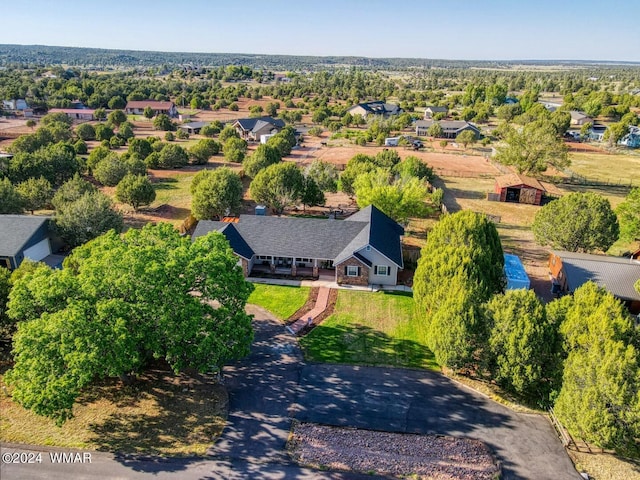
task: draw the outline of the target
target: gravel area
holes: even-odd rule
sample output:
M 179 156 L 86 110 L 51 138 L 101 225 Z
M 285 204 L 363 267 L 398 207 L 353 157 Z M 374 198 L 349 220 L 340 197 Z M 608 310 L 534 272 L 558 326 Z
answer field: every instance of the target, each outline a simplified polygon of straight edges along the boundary
M 402 476 L 413 475 L 420 479 L 441 480 L 490 480 L 498 477 L 499 468 L 488 447 L 480 441 L 449 437 L 391 433 L 325 426 L 307 423 L 299 423 L 294 425 L 288 446 L 289 451 L 294 460 L 304 465 L 382 475 Z

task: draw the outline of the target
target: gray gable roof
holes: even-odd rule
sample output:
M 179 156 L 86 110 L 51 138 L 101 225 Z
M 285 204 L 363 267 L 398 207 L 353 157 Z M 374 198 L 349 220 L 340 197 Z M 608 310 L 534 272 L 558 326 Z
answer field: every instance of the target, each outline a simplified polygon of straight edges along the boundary
M 369 113 L 379 115 L 398 114 L 401 110 L 398 105 L 387 103 L 383 101 L 373 101 L 371 102 L 366 102 L 355 105 L 362 108 Z
M 403 228 L 372 205 L 343 221 L 326 219 L 241 215 L 238 222 L 233 224 L 210 221 L 199 221 L 193 235 L 194 239 L 211 231 L 220 231 L 227 237 L 235 253 L 248 259 L 255 255 L 327 259 L 338 263 L 348 258 L 367 245 L 370 245 L 399 266 L 403 266 L 400 237 L 404 232 Z
M 419 120 L 415 122 L 415 126 L 418 127 L 428 128 L 434 123 L 439 123 L 442 128 L 444 132 L 450 133 L 459 132 L 465 129 L 469 129 L 470 128 L 475 131 L 479 133 L 479 129 L 473 124 L 465 121 L 457 120 L 443 120 L 439 121 L 429 120 Z
M 634 285 L 640 278 L 640 261 L 627 259 L 628 258 L 557 251 L 552 252 L 562 258 L 563 267 L 570 291 L 573 291 L 588 281 L 592 281 L 604 288 L 617 297 L 624 300 L 640 301 L 640 294 L 635 290 Z
M 285 122 L 281 119 L 275 119 L 269 116 L 250 118 L 244 118 L 236 120 L 244 131 L 252 131 L 256 128 L 258 123 L 262 121 L 260 129 L 267 123 L 279 128 L 285 128 Z
M 49 221 L 50 217 L 43 216 L 23 215 L 0 215 L 0 256 L 13 257 L 20 253 L 24 246 L 44 223 Z

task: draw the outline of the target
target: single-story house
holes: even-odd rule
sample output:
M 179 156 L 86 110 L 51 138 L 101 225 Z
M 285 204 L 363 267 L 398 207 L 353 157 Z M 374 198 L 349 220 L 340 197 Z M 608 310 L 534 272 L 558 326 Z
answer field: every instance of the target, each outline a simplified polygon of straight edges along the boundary
M 547 102 L 539 101 L 538 103 L 542 104 L 546 110 L 552 113 L 562 106 L 562 104 L 561 103 L 551 102 Z
M 154 112 L 154 115 L 165 114 L 172 118 L 178 117 L 178 112 L 177 108 L 173 102 L 168 101 L 142 100 L 140 101 L 129 101 L 125 107 L 125 112 L 128 114 L 142 115 L 147 107 L 151 108 Z
M 505 202 L 522 203 L 536 205 L 540 205 L 544 194 L 546 190 L 542 184 L 537 179 L 514 173 L 501 176 L 496 178 L 494 192 L 500 195 L 499 201 Z
M 427 106 L 425 110 L 424 117 L 427 120 L 432 119 L 433 115 L 440 113 L 444 114 L 446 116 L 448 113 L 448 108 L 445 106 Z
M 550 253 L 549 262 L 549 272 L 552 282 L 552 292 L 557 293 L 571 293 L 588 281 L 592 281 L 608 291 L 614 296 L 623 302 L 632 315 L 640 313 L 640 293 L 633 287 L 640 278 L 640 261 L 623 257 L 568 252 L 555 250 Z
M 626 146 L 630 148 L 640 148 L 640 127 L 636 126 L 628 126 L 629 130 L 627 134 L 619 141 L 619 144 Z
M 573 125 L 581 126 L 588 123 L 593 123 L 594 120 L 583 112 L 577 111 L 570 111 L 571 119 L 570 124 Z
M 285 127 L 285 122 L 281 119 L 277 119 L 267 116 L 251 118 L 244 118 L 236 120 L 232 125 L 243 139 L 254 141 L 260 141 L 261 136 L 264 135 L 276 134 Z
M 210 124 L 210 122 L 192 122 L 188 123 L 185 123 L 178 126 L 179 129 L 184 131 L 190 134 L 199 134 L 202 128 Z
M 246 215 L 241 215 L 236 223 L 213 221 L 199 221 L 193 235 L 194 239 L 213 231 L 221 232 L 228 240 L 242 267 L 245 276 L 260 273 L 276 276 L 331 276 L 338 284 L 357 285 L 397 285 L 397 272 L 403 268 L 401 241 L 404 229 L 374 206 L 368 206 L 344 220 Z
M 53 108 L 48 110 L 48 113 L 62 113 L 66 115 L 70 118 L 74 120 L 95 120 L 95 110 L 91 109 Z
M 480 137 L 480 130 L 474 125 L 465 121 L 456 121 L 452 120 L 448 121 L 447 120 L 435 121 L 430 119 L 428 120 L 419 120 L 414 123 L 416 135 L 419 136 L 427 136 L 429 127 L 430 127 L 435 123 L 439 123 L 443 131 L 442 137 L 445 138 L 455 139 L 457 135 L 466 130 L 474 132 L 476 139 Z
M 59 240 L 54 237 L 51 230 L 51 218 L 45 216 L 23 215 L 0 215 L 0 266 L 12 270 L 17 268 L 25 258 L 37 261 L 42 261 L 54 267 L 60 267 L 63 257 L 59 255 L 55 255 L 51 253 L 57 251 L 61 244 Z
M 27 104 L 26 100 L 22 99 L 13 99 L 9 100 L 3 100 L 2 105 L 3 109 L 8 110 L 14 110 L 23 111 L 29 108 L 28 104 Z
M 595 141 L 599 142 L 603 141 L 604 135 L 607 128 L 605 125 L 599 124 L 593 124 L 589 131 L 588 136 L 588 140 Z
M 387 103 L 383 101 L 373 101 L 371 102 L 366 102 L 355 105 L 349 108 L 346 112 L 352 115 L 360 115 L 365 118 L 370 115 L 379 115 L 385 117 L 394 115 L 398 115 L 403 112 L 398 105 Z

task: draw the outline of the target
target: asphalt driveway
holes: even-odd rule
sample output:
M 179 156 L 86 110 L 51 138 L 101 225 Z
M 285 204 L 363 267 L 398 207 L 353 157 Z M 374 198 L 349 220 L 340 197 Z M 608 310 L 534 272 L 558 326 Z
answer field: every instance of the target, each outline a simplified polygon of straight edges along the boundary
M 437 434 L 478 439 L 489 445 L 503 464 L 504 479 L 528 479 L 571 480 L 580 478 L 549 421 L 544 416 L 517 413 L 437 373 L 421 370 L 318 364 L 310 364 L 301 369 L 300 392 L 295 405 L 295 417 L 301 421 L 395 432 L 426 434 Z

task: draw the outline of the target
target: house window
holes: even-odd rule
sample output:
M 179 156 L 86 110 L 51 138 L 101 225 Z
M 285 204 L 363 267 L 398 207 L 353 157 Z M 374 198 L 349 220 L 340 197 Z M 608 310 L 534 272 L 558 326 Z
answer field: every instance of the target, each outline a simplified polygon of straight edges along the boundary
M 390 275 L 390 268 L 386 265 L 380 265 L 374 267 L 374 273 L 375 275 L 388 276 Z
M 346 275 L 350 277 L 355 277 L 359 276 L 359 267 L 357 266 L 347 266 L 346 269 Z

